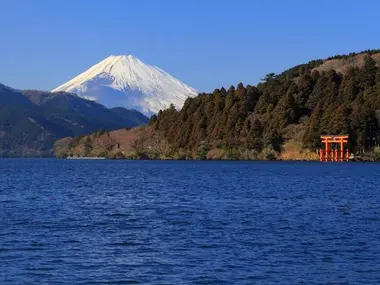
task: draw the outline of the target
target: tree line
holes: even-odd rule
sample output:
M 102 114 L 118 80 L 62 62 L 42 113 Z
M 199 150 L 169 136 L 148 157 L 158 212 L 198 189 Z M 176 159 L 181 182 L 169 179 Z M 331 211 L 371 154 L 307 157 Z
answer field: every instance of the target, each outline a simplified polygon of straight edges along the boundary
M 302 143 L 304 148 L 314 150 L 320 147 L 320 134 L 348 134 L 350 138 L 349 147 L 352 152 L 361 152 L 370 150 L 379 143 L 380 93 L 380 70 L 375 60 L 370 56 L 376 51 L 370 52 L 365 56 L 363 68 L 352 66 L 344 74 L 338 73 L 334 70 L 319 72 L 313 68 L 323 64 L 323 60 L 317 60 L 295 67 L 277 75 L 273 73 L 269 74 L 257 86 L 238 84 L 227 89 L 223 88 L 216 89 L 211 93 L 203 93 L 193 98 L 188 98 L 180 111 L 171 106 L 150 118 L 149 125 L 166 139 L 175 150 L 194 151 L 201 155 L 212 149 L 222 149 L 231 151 L 240 148 L 261 152 L 269 148 L 277 152 L 281 152 L 284 141 L 288 138 L 287 131 L 291 125 L 301 125 Z

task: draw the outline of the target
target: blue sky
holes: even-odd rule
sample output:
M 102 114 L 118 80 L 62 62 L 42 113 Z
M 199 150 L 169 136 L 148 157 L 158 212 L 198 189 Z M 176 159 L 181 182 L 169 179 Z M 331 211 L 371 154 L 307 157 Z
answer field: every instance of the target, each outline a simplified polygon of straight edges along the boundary
M 229 0 L 32 0 L 0 0 L 0 82 L 16 88 L 49 90 L 65 82 L 111 54 L 132 54 L 145 62 L 159 67 L 201 91 L 211 91 L 216 88 L 238 83 L 255 84 L 269 72 L 280 72 L 295 65 L 319 58 L 380 47 L 379 24 L 380 1 L 374 0 L 351 1 L 347 0 L 320 0 L 316 1 L 300 0 Z

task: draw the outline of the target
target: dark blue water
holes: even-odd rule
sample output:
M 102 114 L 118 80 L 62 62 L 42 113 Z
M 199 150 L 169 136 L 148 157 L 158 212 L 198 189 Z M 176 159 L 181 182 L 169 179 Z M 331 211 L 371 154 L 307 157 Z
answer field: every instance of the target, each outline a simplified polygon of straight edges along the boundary
M 204 162 L 100 161 L 32 160 L 3 159 L 0 164 L 0 284 L 262 284 L 380 284 L 380 164 L 333 163 L 329 164 L 312 163 Z

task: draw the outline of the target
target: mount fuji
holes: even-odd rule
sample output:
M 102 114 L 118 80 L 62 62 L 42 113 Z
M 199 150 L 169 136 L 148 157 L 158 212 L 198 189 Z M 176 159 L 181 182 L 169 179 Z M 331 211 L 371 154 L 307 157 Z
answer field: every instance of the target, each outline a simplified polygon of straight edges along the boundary
M 110 56 L 64 84 L 51 91 L 56 92 L 63 91 L 77 94 L 78 96 L 95 101 L 110 108 L 115 107 L 124 107 L 130 109 L 135 109 L 149 116 L 161 110 L 168 108 L 170 104 L 174 104 L 177 108 L 181 108 L 188 97 L 193 97 L 197 95 L 197 91 L 193 88 L 180 81 L 161 69 L 144 63 L 132 55 L 121 55 L 117 56 Z

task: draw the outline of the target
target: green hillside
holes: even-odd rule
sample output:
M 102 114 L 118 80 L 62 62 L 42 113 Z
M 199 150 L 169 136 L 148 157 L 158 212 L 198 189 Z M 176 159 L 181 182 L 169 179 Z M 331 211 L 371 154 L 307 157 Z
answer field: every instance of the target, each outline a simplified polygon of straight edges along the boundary
M 63 137 L 82 135 L 101 129 L 110 130 L 128 127 L 132 127 L 147 123 L 147 118 L 137 111 L 124 109 L 124 114 L 121 116 L 114 112 L 97 103 L 83 99 L 75 95 L 67 93 L 55 93 L 39 91 L 19 91 L 0 84 L 0 156 L 53 156 L 53 145 L 56 140 Z
M 285 142 L 291 140 L 302 143 L 302 147 L 313 151 L 319 147 L 319 135 L 324 134 L 350 134 L 350 149 L 354 152 L 368 151 L 379 143 L 380 81 L 380 70 L 377 60 L 379 55 L 377 51 L 344 56 L 338 56 L 324 61 L 319 60 L 295 67 L 278 75 L 269 73 L 261 84 L 254 86 L 239 84 L 235 87 L 216 89 L 212 94 L 201 94 L 195 98 L 189 98 L 180 112 L 171 107 L 150 119 L 150 125 L 159 132 L 177 149 L 192 150 L 217 148 L 227 150 L 231 157 L 240 155 L 244 149 L 259 152 L 271 150 L 281 154 Z M 339 74 L 336 70 L 318 71 L 323 65 L 328 65 L 333 60 L 340 60 L 337 66 L 346 72 Z

